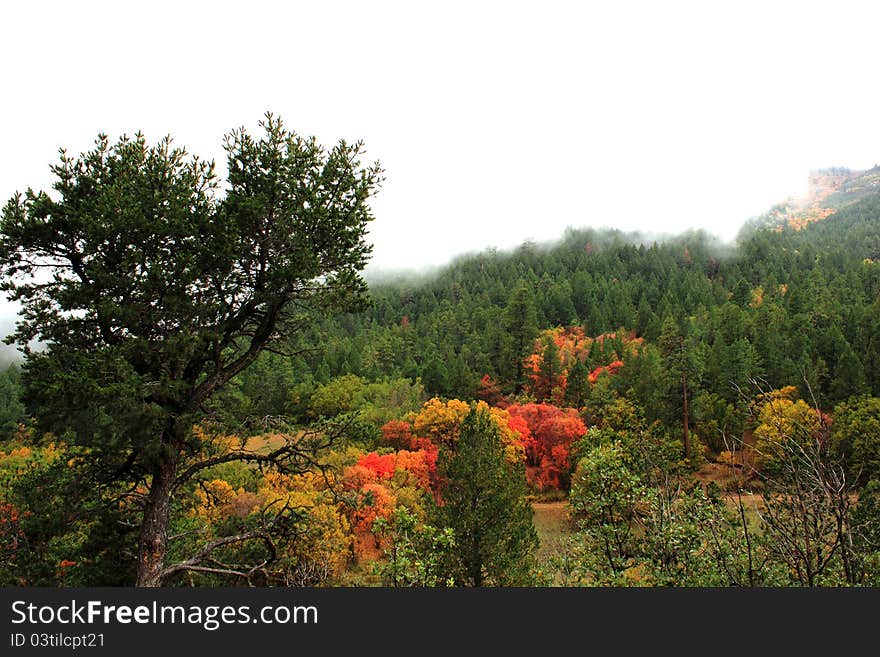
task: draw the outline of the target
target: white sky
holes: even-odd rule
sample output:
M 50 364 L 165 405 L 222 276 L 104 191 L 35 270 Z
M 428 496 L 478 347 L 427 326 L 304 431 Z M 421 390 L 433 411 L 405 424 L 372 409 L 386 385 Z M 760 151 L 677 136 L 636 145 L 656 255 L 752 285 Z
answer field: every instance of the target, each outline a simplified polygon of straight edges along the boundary
M 870 167 L 880 160 L 880 60 L 877 49 L 880 3 L 870 2 L 553 2 L 275 2 L 30 2 L 4 2 L 0 8 L 3 101 L 0 105 L 0 201 L 27 187 L 49 187 L 48 165 L 61 145 L 77 154 L 90 146 L 95 134 L 144 131 L 151 142 L 168 133 L 197 154 L 222 159 L 221 136 L 240 124 L 252 129 L 266 109 L 281 115 L 292 129 L 330 144 L 340 138 L 366 140 L 369 159 L 380 159 L 388 180 L 373 205 L 377 218 L 372 227 L 376 268 L 438 265 L 456 253 L 557 238 L 567 226 L 603 226 L 669 232 L 699 225 L 724 238 L 733 237 L 742 222 L 804 187 L 808 170 L 827 166 Z

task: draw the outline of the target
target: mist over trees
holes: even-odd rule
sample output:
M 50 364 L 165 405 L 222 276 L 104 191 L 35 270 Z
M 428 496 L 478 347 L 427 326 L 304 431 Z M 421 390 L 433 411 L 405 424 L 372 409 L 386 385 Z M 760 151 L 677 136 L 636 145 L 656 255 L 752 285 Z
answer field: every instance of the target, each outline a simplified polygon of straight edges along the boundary
M 378 166 L 360 166 L 361 144 L 323 149 L 269 117 L 258 137 L 239 130 L 228 136 L 229 188 L 221 192 L 210 166 L 165 142 L 149 147 L 141 136 L 111 144 L 102 136 L 92 152 L 56 164 L 55 194 L 28 192 L 5 205 L 0 233 L 3 285 L 25 308 L 13 340 L 23 346 L 39 337 L 47 346 L 0 375 L 0 583 L 17 585 L 108 584 L 155 586 L 384 584 L 393 586 L 570 585 L 788 586 L 875 585 L 880 581 L 877 502 L 880 473 L 880 194 L 866 194 L 818 220 L 789 226 L 765 220 L 745 226 L 735 247 L 724 247 L 700 231 L 655 241 L 606 230 L 569 230 L 558 243 L 464 256 L 429 276 L 378 278 L 368 288 L 361 274 L 371 250 L 365 239 L 370 199 L 382 176 Z M 565 536 L 546 541 L 546 527 L 536 529 L 535 501 L 565 510 Z M 32 274 L 45 267 L 57 275 L 45 280 Z

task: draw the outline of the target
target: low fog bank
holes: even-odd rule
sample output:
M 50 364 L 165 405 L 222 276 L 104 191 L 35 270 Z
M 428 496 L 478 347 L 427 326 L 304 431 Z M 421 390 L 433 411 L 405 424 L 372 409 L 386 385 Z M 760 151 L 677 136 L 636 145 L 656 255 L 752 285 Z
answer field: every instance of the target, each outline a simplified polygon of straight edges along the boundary
M 17 318 L 17 310 L 12 304 L 6 303 L 0 309 L 0 338 L 4 338 L 14 331 Z M 5 369 L 11 364 L 15 363 L 19 363 L 23 361 L 23 354 L 13 345 L 8 345 L 0 341 L 0 370 Z
M 739 244 L 763 223 L 761 217 L 754 217 L 744 224 L 735 240 L 727 241 L 703 229 L 692 229 L 677 233 L 646 231 L 626 231 L 609 227 L 566 228 L 562 236 L 555 239 L 542 241 L 526 240 L 516 247 L 504 248 L 490 246 L 478 251 L 468 251 L 449 257 L 447 263 L 439 265 L 430 265 L 420 268 L 390 268 L 377 264 L 370 263 L 364 271 L 364 278 L 372 286 L 418 285 L 429 283 L 450 268 L 468 260 L 505 258 L 528 252 L 540 256 L 567 245 L 585 246 L 589 244 L 597 250 L 628 245 L 647 248 L 656 245 L 680 244 L 684 246 L 698 242 L 716 259 L 723 260 L 735 257 Z

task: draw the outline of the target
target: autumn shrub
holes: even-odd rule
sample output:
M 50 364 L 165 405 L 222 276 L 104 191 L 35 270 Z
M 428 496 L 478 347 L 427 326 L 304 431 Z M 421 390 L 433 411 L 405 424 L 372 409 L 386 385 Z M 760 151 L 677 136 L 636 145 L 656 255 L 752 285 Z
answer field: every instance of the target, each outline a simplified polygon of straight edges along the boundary
M 539 488 L 567 488 L 570 469 L 569 454 L 572 444 L 588 432 L 577 410 L 560 408 L 549 404 L 514 404 L 506 410 L 516 425 L 522 423 L 528 430 L 528 438 L 525 449 L 531 483 Z

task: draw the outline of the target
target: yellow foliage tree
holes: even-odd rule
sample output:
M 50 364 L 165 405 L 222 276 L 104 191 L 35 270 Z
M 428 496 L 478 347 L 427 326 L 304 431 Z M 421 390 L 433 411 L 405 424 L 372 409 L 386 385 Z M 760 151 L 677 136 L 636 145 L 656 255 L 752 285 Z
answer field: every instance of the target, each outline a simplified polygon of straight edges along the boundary
M 194 515 L 211 525 L 234 516 L 242 519 L 262 507 L 263 498 L 259 495 L 248 491 L 241 487 L 236 490 L 227 481 L 220 479 L 216 479 L 206 482 L 201 482 L 196 490 L 196 497 L 197 503 L 193 510 Z
M 258 494 L 269 507 L 287 505 L 302 515 L 302 521 L 296 539 L 288 544 L 284 553 L 280 556 L 284 583 L 290 586 L 311 586 L 321 584 L 341 574 L 348 563 L 352 538 L 349 522 L 325 486 L 325 481 L 314 474 L 290 476 L 277 473 L 267 473 L 262 479 Z
M 409 417 L 413 432 L 416 436 L 430 439 L 434 444 L 453 447 L 458 441 L 463 420 L 470 413 L 471 407 L 467 402 L 455 399 L 444 402 L 436 397 L 426 402 L 418 413 Z M 519 440 L 521 435 L 509 427 L 510 414 L 506 411 L 495 407 L 490 407 L 485 401 L 479 401 L 476 405 L 479 411 L 487 412 L 498 428 L 507 458 L 511 462 L 525 461 L 525 450 Z
M 437 398 L 432 398 L 424 404 L 421 410 L 411 418 L 414 433 L 418 436 L 428 438 L 437 445 L 445 444 L 450 445 L 454 444 L 458 441 L 461 423 L 470 411 L 470 407 L 466 402 L 455 399 L 444 402 Z
M 792 385 L 762 395 L 757 399 L 755 407 L 757 419 L 757 425 L 754 431 L 759 463 L 767 463 L 780 455 L 785 444 L 790 441 L 800 445 L 805 445 L 817 436 L 823 425 L 824 419 L 817 410 L 800 399 L 796 399 L 796 390 Z

